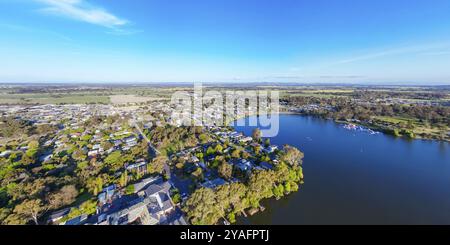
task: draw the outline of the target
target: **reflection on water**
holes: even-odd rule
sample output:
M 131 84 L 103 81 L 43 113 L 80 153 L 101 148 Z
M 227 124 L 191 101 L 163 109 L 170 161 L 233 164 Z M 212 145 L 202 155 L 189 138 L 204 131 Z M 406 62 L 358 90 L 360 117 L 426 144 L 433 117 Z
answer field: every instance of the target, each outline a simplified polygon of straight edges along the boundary
M 347 130 L 332 121 L 296 115 L 280 115 L 280 131 L 277 137 L 271 138 L 271 142 L 278 145 L 289 144 L 298 147 L 305 153 L 304 166 L 305 182 L 300 191 L 278 201 L 271 200 L 261 203 L 267 208 L 264 212 L 246 219 L 240 218 L 238 223 L 245 224 L 450 224 L 450 159 L 449 144 L 445 142 L 418 140 L 409 141 L 382 134 L 375 135 Z M 250 135 L 254 127 L 236 127 L 237 131 Z

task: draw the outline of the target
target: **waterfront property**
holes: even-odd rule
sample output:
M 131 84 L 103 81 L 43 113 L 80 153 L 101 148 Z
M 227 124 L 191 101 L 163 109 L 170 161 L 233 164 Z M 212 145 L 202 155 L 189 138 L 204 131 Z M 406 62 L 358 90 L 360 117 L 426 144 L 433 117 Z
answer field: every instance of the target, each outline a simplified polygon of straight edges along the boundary
M 358 131 L 350 131 L 330 120 L 298 115 L 280 115 L 280 131 L 277 137 L 271 138 L 271 142 L 276 145 L 288 144 L 299 147 L 305 152 L 304 164 L 305 182 L 298 192 L 287 198 L 266 201 L 262 203 L 267 210 L 248 218 L 240 217 L 238 224 L 446 224 L 450 224 L 450 167 L 450 145 L 445 142 L 421 140 L 409 140 L 383 134 L 370 134 Z M 246 126 L 234 128 L 238 131 L 250 135 L 255 127 Z M 267 166 L 262 162 L 260 166 Z

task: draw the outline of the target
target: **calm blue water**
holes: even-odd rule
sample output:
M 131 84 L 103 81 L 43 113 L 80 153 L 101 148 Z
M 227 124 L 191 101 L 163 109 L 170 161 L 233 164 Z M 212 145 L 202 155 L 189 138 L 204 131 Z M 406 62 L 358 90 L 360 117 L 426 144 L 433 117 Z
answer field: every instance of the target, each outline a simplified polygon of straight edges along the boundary
M 450 144 L 444 142 L 417 140 L 410 141 L 381 134 L 373 136 L 363 132 L 348 131 L 332 121 L 297 115 L 280 115 L 280 131 L 277 137 L 271 138 L 271 143 L 278 145 L 289 144 L 297 147 L 305 153 L 304 166 L 305 182 L 300 191 L 277 201 L 271 200 L 261 203 L 267 208 L 264 212 L 246 219 L 240 217 L 239 224 L 450 224 Z M 236 127 L 237 131 L 250 135 L 255 126 Z

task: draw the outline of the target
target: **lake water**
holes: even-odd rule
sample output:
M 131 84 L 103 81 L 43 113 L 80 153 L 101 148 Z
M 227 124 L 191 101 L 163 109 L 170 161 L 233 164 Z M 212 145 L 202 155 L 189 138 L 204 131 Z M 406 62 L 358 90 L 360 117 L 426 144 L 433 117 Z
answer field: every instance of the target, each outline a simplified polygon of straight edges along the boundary
M 450 224 L 450 143 L 420 140 L 411 141 L 382 134 L 372 135 L 362 132 L 349 131 L 333 121 L 297 115 L 280 115 L 280 131 L 277 137 L 271 138 L 271 143 L 278 145 L 289 144 L 297 147 L 306 154 L 303 165 L 305 180 L 299 191 L 279 200 L 269 200 L 261 203 L 267 210 L 248 218 L 238 218 L 238 224 Z M 235 127 L 237 131 L 250 135 L 255 127 Z

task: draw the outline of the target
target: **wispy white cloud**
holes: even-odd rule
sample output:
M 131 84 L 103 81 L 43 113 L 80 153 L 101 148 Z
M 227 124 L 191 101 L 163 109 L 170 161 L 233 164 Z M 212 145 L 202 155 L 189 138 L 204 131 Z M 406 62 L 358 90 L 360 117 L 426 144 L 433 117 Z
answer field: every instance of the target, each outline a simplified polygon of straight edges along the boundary
M 441 51 L 435 51 L 425 52 L 421 55 L 431 56 L 435 56 L 450 55 L 450 50 L 445 50 Z
M 43 35 L 55 37 L 64 41 L 68 42 L 72 42 L 74 40 L 73 39 L 69 37 L 56 32 L 43 29 L 33 28 L 21 25 L 12 24 L 4 23 L 0 23 L 0 29 L 4 28 L 5 29 L 17 32 L 29 33 L 36 34 L 41 34 Z
M 47 14 L 51 14 L 55 15 L 62 16 L 76 20 L 108 28 L 112 30 L 117 30 L 119 31 L 130 23 L 128 20 L 118 17 L 104 9 L 100 7 L 91 4 L 85 0 L 35 0 L 35 1 L 45 5 L 40 11 Z
M 144 32 L 142 30 L 130 29 L 119 29 L 115 28 L 110 31 L 107 31 L 106 33 L 118 36 L 125 36 L 132 35 Z
M 423 54 L 427 53 L 432 54 L 441 54 L 449 51 L 442 51 L 442 49 L 446 49 L 450 47 L 450 43 L 436 43 L 432 44 L 422 45 L 410 46 L 406 46 L 389 49 L 381 50 L 357 56 L 355 56 L 340 60 L 333 64 L 345 64 L 375 59 L 383 57 L 399 55 L 408 54 Z

